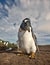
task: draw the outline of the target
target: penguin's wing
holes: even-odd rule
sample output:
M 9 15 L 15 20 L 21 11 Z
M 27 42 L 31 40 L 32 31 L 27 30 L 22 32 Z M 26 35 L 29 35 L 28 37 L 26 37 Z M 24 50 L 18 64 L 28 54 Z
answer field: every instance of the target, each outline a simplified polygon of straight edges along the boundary
M 35 34 L 33 32 L 33 28 L 31 28 L 32 36 L 35 42 L 36 47 L 37 45 L 37 38 Z
M 32 32 L 32 36 L 35 42 L 36 47 L 39 53 L 39 48 L 37 44 L 37 38 L 35 34 L 33 32 L 33 28 L 31 30 Z

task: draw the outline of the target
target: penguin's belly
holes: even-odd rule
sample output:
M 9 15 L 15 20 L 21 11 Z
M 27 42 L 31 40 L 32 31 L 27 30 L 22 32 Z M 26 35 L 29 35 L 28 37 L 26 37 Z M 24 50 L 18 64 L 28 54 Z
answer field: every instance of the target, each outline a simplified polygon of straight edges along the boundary
M 23 36 L 23 41 L 25 46 L 29 46 L 30 45 L 31 47 L 32 36 L 31 32 L 26 31 Z
M 31 48 L 32 42 L 32 34 L 29 32 L 27 30 L 23 36 L 23 44 L 25 45 L 23 45 L 25 49 L 29 54 Z M 29 51 L 27 51 L 27 50 L 28 50 Z
M 27 31 L 23 34 L 20 33 L 24 33 L 22 32 L 19 33 L 22 34 L 18 37 L 20 37 L 20 44 L 19 44 L 21 49 L 23 49 L 27 51 L 27 53 L 30 53 L 32 46 L 35 47 L 35 43 L 33 39 L 32 34 L 33 33 Z

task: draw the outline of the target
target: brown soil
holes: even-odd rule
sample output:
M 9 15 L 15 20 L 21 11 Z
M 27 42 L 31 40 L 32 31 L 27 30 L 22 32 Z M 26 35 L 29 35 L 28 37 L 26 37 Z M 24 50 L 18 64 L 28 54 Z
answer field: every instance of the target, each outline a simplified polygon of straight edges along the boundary
M 27 55 L 18 56 L 17 54 L 18 54 L 16 50 L 7 52 L 5 51 L 0 51 L 0 65 L 50 65 L 50 45 L 46 45 L 48 46 L 39 46 L 39 52 L 36 53 L 36 58 L 34 59 L 29 59 Z

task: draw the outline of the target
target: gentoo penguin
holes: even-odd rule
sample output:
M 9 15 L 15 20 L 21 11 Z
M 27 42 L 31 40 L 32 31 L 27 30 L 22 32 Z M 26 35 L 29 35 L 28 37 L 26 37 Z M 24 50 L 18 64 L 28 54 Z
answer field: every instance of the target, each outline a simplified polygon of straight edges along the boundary
M 18 34 L 19 46 L 19 47 L 22 51 L 28 53 L 26 54 L 30 54 L 29 57 L 31 58 L 35 58 L 36 48 L 36 41 L 37 41 L 36 37 L 33 32 L 33 31 L 30 20 L 29 18 L 25 18 L 22 22 L 19 29 Z

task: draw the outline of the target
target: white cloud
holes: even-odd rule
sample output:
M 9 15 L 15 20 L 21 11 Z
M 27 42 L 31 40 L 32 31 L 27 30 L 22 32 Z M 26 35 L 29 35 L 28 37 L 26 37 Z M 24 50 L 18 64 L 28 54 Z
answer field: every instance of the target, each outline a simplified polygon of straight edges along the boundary
M 5 30 L 4 27 L 0 27 L 0 30 Z
M 21 4 L 23 8 L 27 8 L 32 5 L 30 5 L 31 3 L 31 1 L 29 0 L 20 0 Z
M 5 3 L 5 9 L 9 10 L 9 8 Z
M 15 30 L 15 28 L 11 26 L 9 28 L 8 26 L 5 30 L 5 32 L 11 32 Z
M 46 10 L 46 11 L 50 11 L 49 10 L 50 1 L 48 0 L 43 0 L 44 2 L 44 6 Z
M 45 17 L 45 18 L 47 21 L 50 20 L 50 12 L 48 12 Z
M 50 22 L 48 22 L 39 26 L 38 27 L 37 29 L 44 32 L 49 33 L 50 33 Z
M 0 2 L 0 8 L 3 8 L 3 6 Z
M 15 27 L 13 26 L 2 26 L 4 27 L 0 26 L 0 31 L 3 30 L 1 31 L 7 32 L 11 32 L 15 31 Z

